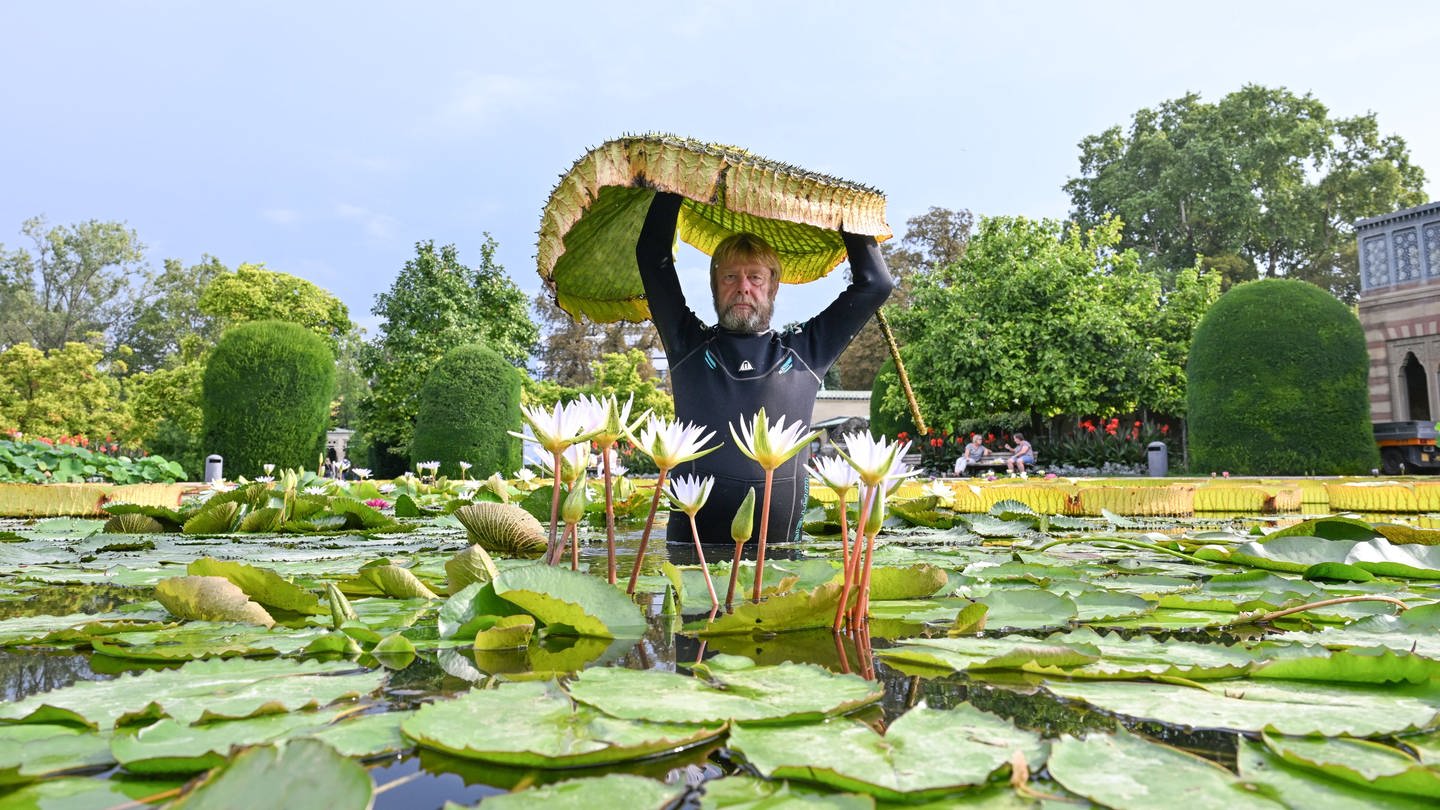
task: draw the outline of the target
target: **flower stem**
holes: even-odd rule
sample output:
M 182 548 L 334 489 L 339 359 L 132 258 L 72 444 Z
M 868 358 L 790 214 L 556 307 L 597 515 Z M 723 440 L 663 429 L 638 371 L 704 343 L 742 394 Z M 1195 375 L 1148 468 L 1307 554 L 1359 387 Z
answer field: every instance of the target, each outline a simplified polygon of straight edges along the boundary
M 842 570 L 847 570 L 850 563 L 850 551 L 848 537 L 847 514 L 848 505 L 847 501 L 848 489 L 840 492 L 838 496 L 838 502 L 840 533 L 842 541 Z
M 843 584 L 832 629 L 834 632 L 839 632 L 846 616 L 849 598 L 854 582 L 859 560 L 861 532 L 868 518 L 870 506 L 872 499 L 867 497 L 870 491 L 862 491 L 857 526 L 857 535 L 853 553 L 849 564 L 844 567 L 843 574 Z
M 627 594 L 634 594 L 647 547 L 666 480 L 668 469 L 661 468 L 658 474 L 651 505 L 645 528 L 638 548 L 636 557 L 627 589 Z
M 745 541 L 743 540 L 735 544 L 735 559 L 730 561 L 730 586 L 729 590 L 725 591 L 725 608 L 727 612 L 735 601 L 735 581 L 738 577 L 740 573 L 740 551 L 745 548 Z
M 578 524 L 568 524 L 566 528 L 566 534 L 569 539 L 571 554 L 572 571 L 578 571 Z
M 550 565 L 558 565 L 562 546 L 557 544 L 557 527 L 559 516 L 562 452 L 556 449 L 553 453 L 554 461 L 554 477 L 552 489 L 552 505 L 546 561 Z
M 603 462 L 603 472 L 605 491 L 605 505 L 607 540 L 607 567 L 609 584 L 615 585 L 617 580 L 616 567 L 615 522 L 612 481 L 612 472 L 610 462 L 610 454 L 607 447 L 601 454 Z
M 753 588 L 752 601 L 759 603 L 762 592 L 765 564 L 767 538 L 773 479 L 773 469 L 765 469 L 764 495 L 757 552 L 756 571 Z
M 704 573 L 712 605 L 712 611 L 719 606 L 718 599 L 704 554 L 695 519 L 695 513 L 688 513 L 692 534 L 702 572 Z

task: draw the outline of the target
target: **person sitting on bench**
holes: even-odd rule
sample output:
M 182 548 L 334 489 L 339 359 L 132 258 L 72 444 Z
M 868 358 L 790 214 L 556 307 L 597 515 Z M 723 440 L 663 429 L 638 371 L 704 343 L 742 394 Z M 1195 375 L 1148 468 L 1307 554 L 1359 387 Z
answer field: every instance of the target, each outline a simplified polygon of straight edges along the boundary
M 982 445 L 980 435 L 972 432 L 970 442 L 964 446 L 954 465 L 954 471 L 956 475 L 964 475 L 968 466 L 978 463 L 986 456 L 990 455 L 991 451 Z
M 1024 437 L 1022 433 L 1016 432 L 1013 437 L 1016 442 L 1014 446 L 1007 444 L 1005 448 L 1011 451 L 1011 457 L 1006 460 L 1007 473 L 1025 475 L 1025 464 L 1034 462 L 1034 455 L 1032 445 Z

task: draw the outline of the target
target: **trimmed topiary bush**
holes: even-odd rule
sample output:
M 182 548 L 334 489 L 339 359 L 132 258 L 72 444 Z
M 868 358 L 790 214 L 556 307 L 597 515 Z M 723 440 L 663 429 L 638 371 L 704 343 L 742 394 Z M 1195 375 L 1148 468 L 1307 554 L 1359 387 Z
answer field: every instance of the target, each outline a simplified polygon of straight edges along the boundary
M 227 329 L 209 358 L 203 381 L 204 452 L 222 454 L 226 477 L 262 475 L 264 463 L 274 463 L 277 470 L 292 468 L 314 468 L 324 446 L 334 374 L 335 357 L 324 339 L 298 324 L 280 321 L 254 321 Z
M 441 461 L 441 474 L 453 478 L 460 478 L 459 462 L 464 461 L 474 465 L 467 473 L 470 478 L 485 478 L 496 472 L 509 475 L 521 466 L 521 442 L 507 432 L 521 430 L 520 398 L 522 385 L 521 373 L 493 350 L 483 344 L 468 344 L 452 349 L 431 371 L 419 393 L 419 406 L 411 449 L 411 461 Z
M 1319 287 L 1296 280 L 1268 279 L 1239 285 L 1226 292 L 1203 317 L 1194 334 L 1187 368 L 1190 457 L 1192 471 L 1276 475 L 1317 474 L 1362 474 L 1379 465 L 1371 427 L 1367 384 L 1368 360 L 1362 328 L 1349 308 Z
M 870 431 L 874 436 L 894 438 L 903 431 L 913 438 L 918 433 L 904 399 L 903 391 L 893 358 L 887 358 L 880 367 L 874 380 L 870 402 Z M 893 388 L 895 398 L 900 404 L 898 414 L 885 401 Z

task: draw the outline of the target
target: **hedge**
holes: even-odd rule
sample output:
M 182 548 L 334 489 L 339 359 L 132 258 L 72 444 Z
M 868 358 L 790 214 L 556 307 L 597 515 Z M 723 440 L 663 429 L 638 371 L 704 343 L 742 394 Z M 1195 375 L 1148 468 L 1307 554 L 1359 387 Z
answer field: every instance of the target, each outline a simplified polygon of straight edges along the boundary
M 461 477 L 459 462 L 464 461 L 474 465 L 467 473 L 472 478 L 485 478 L 496 472 L 511 475 L 521 466 L 521 442 L 507 432 L 521 430 L 520 398 L 522 382 L 521 374 L 492 349 L 479 343 L 460 346 L 448 352 L 429 374 L 419 393 L 419 406 L 411 449 L 412 462 L 441 461 L 441 474 L 453 478 Z

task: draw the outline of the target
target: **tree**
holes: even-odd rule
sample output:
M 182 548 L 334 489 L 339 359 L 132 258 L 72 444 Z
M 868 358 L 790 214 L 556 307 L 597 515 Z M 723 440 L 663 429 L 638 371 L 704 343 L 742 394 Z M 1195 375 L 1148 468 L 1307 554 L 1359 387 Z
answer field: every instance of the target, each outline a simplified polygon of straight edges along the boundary
M 1137 111 L 1127 133 L 1117 126 L 1081 140 L 1080 176 L 1066 183 L 1076 221 L 1087 229 L 1114 215 L 1126 224 L 1120 248 L 1134 248 L 1158 268 L 1171 272 L 1194 265 L 1197 255 L 1220 260 L 1228 280 L 1284 276 L 1313 282 L 1349 302 L 1359 293 L 1352 222 L 1424 202 L 1424 172 L 1411 163 L 1404 139 L 1381 134 L 1374 114 L 1339 119 L 1311 95 L 1298 96 L 1285 89 L 1248 85 L 1211 105 L 1194 93 Z
M 567 387 L 582 387 L 594 382 L 593 366 L 603 355 L 637 349 L 645 356 L 641 369 L 647 379 L 657 375 L 649 359 L 649 354 L 660 346 L 658 334 L 651 323 L 635 324 L 624 322 L 601 324 L 587 321 L 582 317 L 573 317 L 558 306 L 547 292 L 543 290 L 535 297 L 533 305 L 544 334 L 537 351 L 542 378 Z
M 202 445 L 203 425 L 202 381 L 211 346 L 203 343 L 200 337 L 192 334 L 182 338 L 179 351 L 169 356 L 164 366 L 148 371 L 141 371 L 124 378 L 124 395 L 133 420 L 127 439 L 141 443 L 150 452 L 180 464 L 192 480 L 198 480 L 203 470 L 203 460 L 209 450 Z
M 129 310 L 134 295 L 132 279 L 146 277 L 142 264 L 144 248 L 135 232 L 118 223 L 92 220 L 71 226 L 48 227 L 42 217 L 26 220 L 21 231 L 34 242 L 34 254 L 21 248 L 7 253 L 0 244 L 0 335 L 0 348 L 28 342 L 40 350 L 61 349 L 68 343 L 85 340 L 90 333 L 112 334 L 121 314 Z
M 888 268 L 898 283 L 884 310 L 888 317 L 908 306 L 908 278 L 914 271 L 957 263 L 964 255 L 973 225 L 973 215 L 967 210 L 954 211 L 932 206 L 928 211 L 907 220 L 903 238 L 882 243 L 882 248 Z M 890 358 L 890 351 L 877 322 L 873 319 L 863 327 L 838 361 L 840 387 L 849 390 L 866 390 L 872 388 L 881 365 Z
M 648 409 L 661 416 L 673 419 L 674 411 L 673 398 L 658 386 L 653 369 L 647 374 L 645 370 L 650 367 L 648 355 L 638 349 L 631 349 L 627 351 L 607 353 L 594 363 L 592 369 L 593 381 L 584 391 L 597 396 L 602 396 L 613 393 L 621 403 L 634 396 L 633 414 L 638 414 Z
M 129 417 L 119 398 L 119 383 L 111 369 L 103 366 L 103 351 L 96 345 L 70 341 L 60 348 L 43 351 L 28 343 L 18 343 L 0 353 L 0 428 L 48 438 L 77 435 L 100 439 L 124 434 L 129 425 Z
M 1236 286 L 1214 303 L 1195 331 L 1189 362 L 1190 456 L 1197 471 L 1227 471 L 1265 475 L 1360 475 L 1380 464 L 1370 421 L 1368 381 L 1369 367 L 1364 331 L 1352 310 L 1314 285 L 1293 280 L 1267 279 Z
M 223 273 L 215 277 L 205 288 L 199 299 L 199 311 L 219 322 L 222 328 L 258 320 L 279 320 L 298 324 L 326 339 L 332 351 L 336 351 L 342 338 L 353 329 L 346 306 L 334 295 L 306 280 L 284 273 L 269 270 L 262 264 L 240 264 L 235 273 Z
M 201 311 L 201 295 L 214 280 L 230 272 L 217 258 L 206 256 L 198 263 L 187 267 L 178 260 L 166 258 L 163 271 L 149 282 L 135 308 L 122 319 L 115 339 L 117 344 L 129 346 L 133 353 L 128 364 L 132 372 L 154 371 L 163 367 L 181 354 L 182 342 L 192 336 L 207 348 L 217 341 L 222 325 L 220 316 Z
M 385 456 L 376 455 L 378 466 L 382 460 L 392 468 L 405 468 L 418 405 L 417 392 L 434 366 L 449 349 L 468 343 L 483 342 L 516 367 L 524 365 L 535 345 L 539 334 L 527 311 L 525 296 L 494 260 L 495 241 L 487 234 L 481 248 L 481 263 L 473 269 L 462 264 L 453 244 L 437 249 L 432 241 L 416 243 L 416 256 L 407 262 L 388 292 L 378 295 L 372 313 L 383 319 L 377 339 L 368 345 L 361 362 L 372 388 L 361 407 L 365 432 Z
M 1175 407 L 1176 374 L 1170 342 L 1176 340 L 1186 317 L 1214 286 L 1207 275 L 1197 271 L 1182 275 L 1184 291 L 1163 296 L 1158 279 L 1141 269 L 1139 256 L 1132 250 L 1117 250 L 1120 223 L 1111 220 L 1088 232 L 1051 220 L 998 217 L 984 219 L 960 262 L 924 268 L 911 275 L 911 307 L 895 314 L 895 326 L 905 340 L 902 352 L 926 420 L 942 427 L 989 414 L 1021 411 L 1030 413 L 1033 430 L 1039 431 L 1042 419 L 1063 414 L 1124 414 L 1142 407 Z M 887 393 L 887 405 L 894 414 L 904 410 L 898 390 Z

